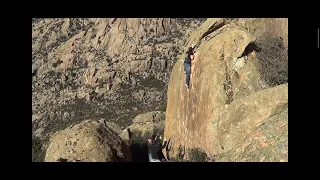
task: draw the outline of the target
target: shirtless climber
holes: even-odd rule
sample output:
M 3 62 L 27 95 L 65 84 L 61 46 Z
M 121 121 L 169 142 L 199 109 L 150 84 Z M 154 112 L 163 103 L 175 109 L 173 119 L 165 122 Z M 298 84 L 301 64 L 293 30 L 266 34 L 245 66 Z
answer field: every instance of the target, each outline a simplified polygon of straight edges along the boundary
M 186 75 L 186 84 L 185 84 L 187 88 L 189 88 L 191 70 L 191 60 L 195 59 L 194 58 L 194 44 L 192 44 L 190 48 L 189 46 L 187 53 L 186 51 L 186 58 L 183 62 L 184 66 L 184 72 Z

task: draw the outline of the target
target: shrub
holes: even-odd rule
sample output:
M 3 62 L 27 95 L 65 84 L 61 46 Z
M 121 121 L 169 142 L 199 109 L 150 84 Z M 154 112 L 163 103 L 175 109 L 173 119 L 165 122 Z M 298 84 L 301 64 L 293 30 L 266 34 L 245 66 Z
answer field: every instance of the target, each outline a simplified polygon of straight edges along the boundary
M 206 153 L 202 150 L 198 148 L 191 148 L 193 149 L 189 149 L 188 153 L 189 157 L 189 161 L 194 162 L 205 162 L 209 160 L 209 159 Z
M 261 50 L 257 52 L 258 59 L 259 58 L 261 78 L 265 81 L 265 83 L 272 87 L 275 86 L 289 82 L 288 81 L 288 59 L 287 48 L 284 47 L 283 41 L 281 37 L 277 37 L 273 35 L 268 34 L 264 34 L 260 39 L 258 39 L 256 44 L 258 45 L 260 49 Z

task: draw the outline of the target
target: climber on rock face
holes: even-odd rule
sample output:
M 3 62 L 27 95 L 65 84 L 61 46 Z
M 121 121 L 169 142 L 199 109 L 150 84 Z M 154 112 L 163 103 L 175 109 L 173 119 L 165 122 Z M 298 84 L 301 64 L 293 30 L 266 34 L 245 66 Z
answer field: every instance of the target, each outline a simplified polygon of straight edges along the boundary
M 162 162 L 159 159 L 159 151 L 160 153 L 162 149 L 166 147 L 167 142 L 165 141 L 163 145 L 162 146 L 158 143 L 156 141 L 156 137 L 154 141 L 152 138 L 149 138 L 148 141 L 148 150 L 149 162 Z M 161 140 L 161 135 L 160 138 Z
M 186 84 L 185 84 L 188 89 L 189 87 L 190 78 L 191 70 L 191 60 L 195 59 L 194 58 L 194 44 L 192 44 L 190 48 L 189 46 L 187 53 L 186 51 L 186 58 L 183 62 L 184 66 L 184 72 L 186 75 Z

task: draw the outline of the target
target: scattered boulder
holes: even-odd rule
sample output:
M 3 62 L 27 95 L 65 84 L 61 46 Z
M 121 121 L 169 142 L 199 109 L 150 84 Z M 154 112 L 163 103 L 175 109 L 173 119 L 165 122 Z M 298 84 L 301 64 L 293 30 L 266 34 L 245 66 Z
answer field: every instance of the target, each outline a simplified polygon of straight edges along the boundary
M 72 125 L 65 129 L 54 134 L 50 139 L 50 143 L 48 148 L 46 152 L 45 159 L 46 162 L 55 162 L 62 158 L 63 159 L 79 161 L 90 162 L 127 162 L 131 161 L 131 153 L 129 149 L 117 134 L 111 130 L 112 129 L 105 124 L 97 121 L 91 120 L 86 120 L 76 125 Z
M 131 125 L 123 131 L 120 135 L 121 138 L 127 142 L 131 140 L 130 136 L 131 137 L 137 133 L 142 137 L 144 137 L 158 134 L 163 132 L 164 128 L 165 112 L 159 111 L 150 111 L 152 112 L 148 112 L 141 114 L 137 115 L 133 120 L 133 124 Z

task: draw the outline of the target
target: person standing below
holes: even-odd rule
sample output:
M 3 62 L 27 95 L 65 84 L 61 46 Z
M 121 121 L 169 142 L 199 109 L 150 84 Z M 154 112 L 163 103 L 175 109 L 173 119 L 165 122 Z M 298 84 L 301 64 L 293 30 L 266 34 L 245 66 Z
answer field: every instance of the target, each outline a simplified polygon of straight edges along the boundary
M 148 141 L 148 150 L 149 162 L 162 162 L 159 159 L 159 153 L 162 149 L 166 147 L 167 142 L 165 141 L 163 145 L 162 146 L 158 143 L 156 143 L 156 137 L 154 141 L 153 142 L 152 138 L 149 138 Z M 161 140 L 161 135 L 160 138 Z
M 153 144 L 152 138 L 149 138 L 148 141 L 148 153 L 149 161 L 150 163 L 152 159 L 151 150 L 152 142 Z

